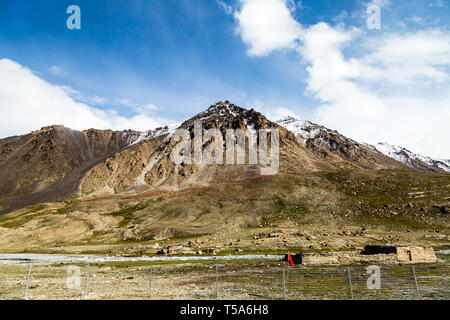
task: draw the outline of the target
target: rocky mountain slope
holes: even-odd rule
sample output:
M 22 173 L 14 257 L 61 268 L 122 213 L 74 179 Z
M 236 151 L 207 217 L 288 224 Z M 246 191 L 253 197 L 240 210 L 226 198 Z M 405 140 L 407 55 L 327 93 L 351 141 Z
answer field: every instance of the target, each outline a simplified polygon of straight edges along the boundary
M 49 126 L 22 136 L 11 137 L 0 140 L 0 196 L 3 200 L 1 205 L 14 207 L 29 205 L 37 202 L 63 200 L 74 195 L 79 180 L 89 169 L 109 156 L 127 148 L 139 137 L 139 133 L 134 131 L 119 131 L 89 129 L 81 132 L 60 126 Z

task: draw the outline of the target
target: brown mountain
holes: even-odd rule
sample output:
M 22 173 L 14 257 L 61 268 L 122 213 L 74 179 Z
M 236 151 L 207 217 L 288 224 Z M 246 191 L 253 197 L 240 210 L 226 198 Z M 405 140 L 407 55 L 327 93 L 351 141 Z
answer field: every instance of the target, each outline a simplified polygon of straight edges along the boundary
M 434 243 L 448 239 L 450 175 L 442 171 L 432 172 L 427 164 L 415 169 L 384 155 L 367 145 L 356 142 L 332 130 L 311 123 L 288 119 L 274 123 L 253 109 L 244 109 L 226 101 L 214 104 L 203 112 L 177 126 L 160 128 L 146 132 L 99 130 L 76 131 L 60 126 L 47 127 L 29 134 L 0 139 L 0 249 L 8 251 L 33 250 L 37 252 L 108 252 L 112 250 L 154 253 L 155 241 L 164 241 L 168 245 L 190 240 L 200 249 L 222 246 L 231 239 L 240 240 L 238 247 L 253 250 L 266 250 L 309 247 L 314 249 L 358 247 L 367 243 L 406 242 Z M 176 128 L 188 129 L 192 144 L 194 120 L 201 120 L 204 129 L 217 128 L 226 139 L 226 129 L 256 130 L 274 128 L 279 129 L 280 151 L 279 171 L 276 175 L 261 176 L 260 165 L 248 164 L 248 154 L 245 164 L 198 165 L 186 163 L 175 164 L 170 156 L 178 142 L 175 138 Z M 130 249 L 129 241 L 144 243 Z M 205 141 L 201 149 L 206 150 L 213 141 Z M 250 140 L 245 147 L 248 152 Z
M 119 131 L 89 129 L 81 132 L 60 126 L 49 126 L 22 136 L 11 137 L 0 140 L 0 196 L 3 200 L 1 206 L 14 208 L 40 202 L 62 200 L 72 197 L 76 194 L 80 179 L 91 168 L 109 156 L 128 148 L 129 144 L 138 137 L 139 133 L 132 131 L 117 132 Z

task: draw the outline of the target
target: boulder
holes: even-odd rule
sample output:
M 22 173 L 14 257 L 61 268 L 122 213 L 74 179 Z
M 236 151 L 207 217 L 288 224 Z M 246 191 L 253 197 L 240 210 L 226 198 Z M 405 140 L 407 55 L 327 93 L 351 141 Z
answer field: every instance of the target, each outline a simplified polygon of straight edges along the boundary
M 134 238 L 135 236 L 132 230 L 128 229 L 127 229 L 122 232 L 122 236 L 121 237 L 123 241 L 126 241 Z
M 397 247 L 397 255 L 399 262 L 404 263 L 419 263 L 436 262 L 437 258 L 432 247 L 414 247 Z

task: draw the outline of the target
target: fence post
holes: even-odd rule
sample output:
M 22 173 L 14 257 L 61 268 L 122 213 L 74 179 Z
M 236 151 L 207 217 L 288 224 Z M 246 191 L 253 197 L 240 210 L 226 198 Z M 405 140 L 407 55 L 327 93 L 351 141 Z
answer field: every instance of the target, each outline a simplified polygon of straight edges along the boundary
M 353 294 L 352 285 L 351 276 L 351 272 L 349 267 L 347 267 L 348 278 L 350 291 L 351 297 L 352 300 L 354 298 Z
M 283 277 L 283 300 L 286 300 L 286 290 L 285 275 L 285 270 L 283 267 L 282 271 Z
M 85 279 L 84 288 L 83 297 L 86 297 L 87 295 L 88 286 L 89 272 L 90 264 L 88 263 L 86 271 L 86 275 Z
M 412 271 L 414 279 L 416 290 L 418 298 L 420 298 L 420 292 L 418 284 L 416 275 L 415 271 L 415 267 L 416 266 L 412 265 Z
M 24 299 L 27 299 L 27 294 L 29 283 L 31 271 L 32 264 L 30 264 L 28 268 L 28 270 L 26 284 L 24 295 Z
M 149 283 L 149 297 L 152 297 L 152 266 L 150 266 L 150 270 Z
M 216 301 L 218 298 L 218 266 L 216 266 Z

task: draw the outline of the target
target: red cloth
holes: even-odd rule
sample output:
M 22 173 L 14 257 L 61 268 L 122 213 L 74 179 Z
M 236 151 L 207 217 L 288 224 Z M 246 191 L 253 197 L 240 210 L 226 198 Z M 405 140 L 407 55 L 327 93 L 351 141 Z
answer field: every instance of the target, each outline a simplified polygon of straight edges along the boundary
M 292 264 L 290 265 L 294 266 L 294 263 L 290 254 L 289 252 L 288 254 L 288 261 Z

